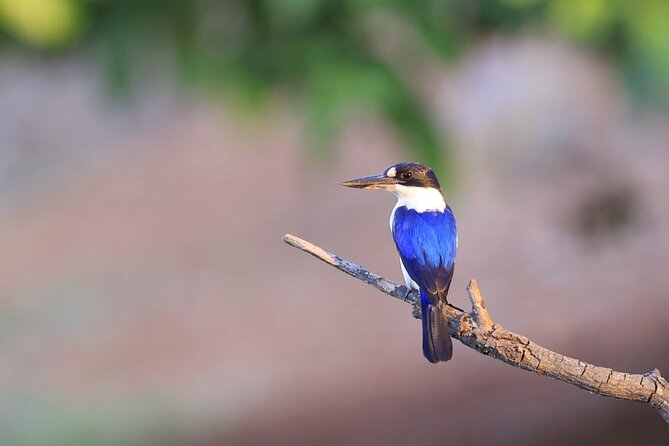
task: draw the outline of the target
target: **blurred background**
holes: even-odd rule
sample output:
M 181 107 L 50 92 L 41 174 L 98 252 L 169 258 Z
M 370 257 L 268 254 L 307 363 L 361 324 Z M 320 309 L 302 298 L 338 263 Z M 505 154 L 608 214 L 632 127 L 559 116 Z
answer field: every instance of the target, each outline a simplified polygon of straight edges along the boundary
M 653 410 L 638 403 L 611 400 L 504 365 L 457 344 L 454 361 L 434 367 L 421 358 L 419 325 L 409 308 L 279 242 L 284 232 L 294 233 L 399 282 L 402 276 L 386 222 L 395 200 L 391 195 L 338 188 L 337 181 L 377 172 L 401 160 L 423 161 L 437 170 L 459 222 L 460 252 L 450 300 L 466 307 L 465 284 L 477 277 L 494 319 L 554 351 L 618 370 L 643 374 L 656 367 L 669 376 L 669 348 L 666 319 L 669 309 L 669 2 L 662 0 L 423 0 L 408 2 L 385 0 L 0 0 L 0 437 L 2 445 L 460 444 L 667 445 L 669 428 Z

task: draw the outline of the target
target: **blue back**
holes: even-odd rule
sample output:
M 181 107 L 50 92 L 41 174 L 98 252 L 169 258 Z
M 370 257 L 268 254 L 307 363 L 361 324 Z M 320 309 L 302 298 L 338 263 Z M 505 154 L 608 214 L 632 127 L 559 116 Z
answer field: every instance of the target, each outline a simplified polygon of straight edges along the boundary
M 449 286 L 452 278 L 457 246 L 457 236 L 456 221 L 449 206 L 443 211 L 434 211 L 418 212 L 402 206 L 395 210 L 392 232 L 395 243 L 403 264 L 409 275 L 431 299 L 432 303 L 436 303 L 437 297 L 445 301 Z

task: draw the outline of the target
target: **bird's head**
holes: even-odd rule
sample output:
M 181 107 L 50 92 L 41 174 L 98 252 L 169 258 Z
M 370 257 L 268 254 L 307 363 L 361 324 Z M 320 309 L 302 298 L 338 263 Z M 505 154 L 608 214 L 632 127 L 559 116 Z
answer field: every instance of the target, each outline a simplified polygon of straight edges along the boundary
M 364 189 L 385 189 L 395 192 L 398 188 L 431 188 L 439 190 L 440 186 L 437 178 L 432 169 L 425 165 L 418 163 L 405 162 L 393 165 L 380 174 L 368 176 L 346 181 L 340 183 L 340 185 L 348 187 Z
M 339 184 L 343 186 L 362 189 L 385 189 L 395 194 L 401 202 L 411 207 L 426 209 L 442 209 L 445 205 L 438 180 L 432 169 L 424 164 L 406 162 L 393 165 L 380 174 L 344 181 Z

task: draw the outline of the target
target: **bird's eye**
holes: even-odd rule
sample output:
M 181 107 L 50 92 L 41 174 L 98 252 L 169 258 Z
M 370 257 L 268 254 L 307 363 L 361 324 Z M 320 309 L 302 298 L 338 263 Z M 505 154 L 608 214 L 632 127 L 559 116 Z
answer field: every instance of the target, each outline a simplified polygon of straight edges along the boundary
M 404 179 L 409 179 L 413 177 L 412 172 L 407 171 L 402 173 L 401 176 Z

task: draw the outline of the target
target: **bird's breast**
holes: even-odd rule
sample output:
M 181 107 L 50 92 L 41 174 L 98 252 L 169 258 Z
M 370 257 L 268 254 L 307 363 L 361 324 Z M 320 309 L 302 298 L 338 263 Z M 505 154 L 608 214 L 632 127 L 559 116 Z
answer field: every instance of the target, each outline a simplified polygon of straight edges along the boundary
M 398 252 L 404 261 L 415 260 L 422 264 L 436 266 L 449 265 L 454 261 L 457 248 L 457 232 L 455 219 L 449 207 L 445 208 L 443 212 L 439 211 L 433 211 L 419 212 L 415 210 L 408 209 L 404 206 L 396 206 L 391 215 L 391 229 Z

